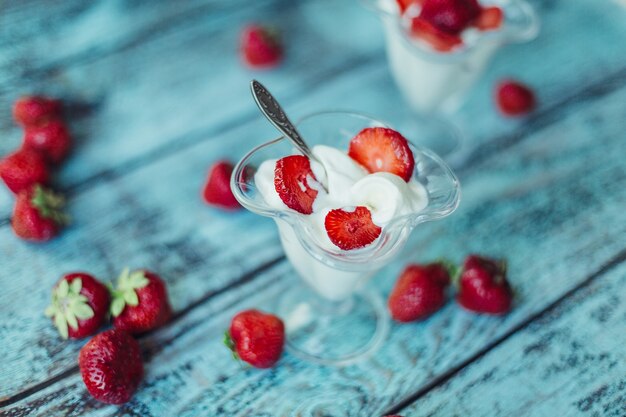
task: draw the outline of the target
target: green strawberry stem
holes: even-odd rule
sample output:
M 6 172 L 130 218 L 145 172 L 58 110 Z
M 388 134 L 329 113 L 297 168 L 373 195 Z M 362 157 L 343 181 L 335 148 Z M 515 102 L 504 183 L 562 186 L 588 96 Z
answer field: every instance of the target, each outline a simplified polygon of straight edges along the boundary
M 240 362 L 240 359 L 237 353 L 235 348 L 235 344 L 228 330 L 226 330 L 224 334 L 223 340 L 223 344 L 230 350 L 232 355 L 234 359 Z
M 110 307 L 110 314 L 114 317 L 119 316 L 123 311 L 126 305 L 133 306 L 137 306 L 139 303 L 139 299 L 137 294 L 137 290 L 143 288 L 148 285 L 150 281 L 145 277 L 145 272 L 141 270 L 130 272 L 129 268 L 125 268 L 119 276 L 117 288 L 108 285 L 112 300 Z
M 450 260 L 445 258 L 439 258 L 435 263 L 441 264 L 447 271 L 449 275 L 451 284 L 455 287 L 457 287 L 460 279 L 461 272 L 461 268 L 456 264 Z

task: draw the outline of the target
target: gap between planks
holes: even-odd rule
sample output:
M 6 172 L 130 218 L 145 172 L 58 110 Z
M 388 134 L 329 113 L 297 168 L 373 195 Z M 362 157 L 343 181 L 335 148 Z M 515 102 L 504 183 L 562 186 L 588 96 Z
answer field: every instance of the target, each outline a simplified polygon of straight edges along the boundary
M 392 415 L 401 413 L 404 409 L 423 397 L 432 390 L 444 384 L 458 374 L 464 369 L 483 357 L 517 333 L 556 309 L 574 295 L 578 292 L 583 290 L 591 285 L 595 280 L 618 266 L 626 260 L 626 249 L 624 249 L 579 284 L 566 292 L 560 297 L 544 308 L 533 314 L 501 336 L 490 343 L 473 355 L 442 374 L 438 376 L 418 390 L 384 412 L 383 415 Z

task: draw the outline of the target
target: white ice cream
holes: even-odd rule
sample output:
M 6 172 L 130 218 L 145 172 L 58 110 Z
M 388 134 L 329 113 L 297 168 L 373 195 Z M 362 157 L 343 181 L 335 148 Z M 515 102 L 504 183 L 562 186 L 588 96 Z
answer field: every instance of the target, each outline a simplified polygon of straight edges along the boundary
M 387 56 L 392 74 L 401 91 L 413 109 L 418 112 L 447 111 L 454 111 L 461 103 L 464 95 L 482 73 L 487 63 L 501 44 L 493 39 L 483 41 L 478 39 L 478 31 L 474 29 L 466 29 L 462 35 L 465 42 L 474 45 L 462 56 L 455 56 L 433 50 L 428 52 L 429 45 L 418 39 L 407 39 L 405 30 L 400 23 L 399 10 L 394 0 L 379 0 L 379 6 L 389 13 L 382 17 L 385 32 Z
M 341 250 L 330 241 L 324 225 L 325 217 L 330 210 L 340 208 L 349 209 L 358 206 L 365 206 L 370 210 L 373 222 L 384 229 L 385 225 L 397 217 L 421 211 L 428 203 L 427 193 L 423 185 L 414 179 L 408 182 L 393 174 L 383 172 L 370 174 L 343 151 L 327 146 L 319 145 L 312 148 L 313 152 L 322 164 L 324 169 L 315 161 L 311 161 L 311 167 L 316 178 L 327 186 L 328 194 L 320 186 L 313 207 L 313 213 L 309 215 L 298 214 L 301 221 L 308 223 L 309 229 L 313 231 L 315 243 L 324 248 L 336 252 Z M 341 300 L 350 295 L 360 281 L 364 281 L 364 273 L 338 270 L 323 263 L 312 257 L 300 243 L 293 229 L 285 221 L 277 219 L 281 240 L 287 256 L 298 272 L 320 295 L 333 300 Z M 274 173 L 276 160 L 266 160 L 259 167 L 254 178 L 256 186 L 268 205 L 278 210 L 291 210 L 283 203 L 275 189 L 274 182 Z

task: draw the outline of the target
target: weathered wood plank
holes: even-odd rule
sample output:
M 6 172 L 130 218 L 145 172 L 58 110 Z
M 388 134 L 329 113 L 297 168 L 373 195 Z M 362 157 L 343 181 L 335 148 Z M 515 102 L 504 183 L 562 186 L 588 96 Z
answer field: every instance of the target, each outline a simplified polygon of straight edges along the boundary
M 465 199 L 458 215 L 437 224 L 428 225 L 418 230 L 401 259 L 383 271 L 372 284 L 387 293 L 395 275 L 407 260 L 430 259 L 445 255 L 457 258 L 470 251 L 507 255 L 510 262 L 510 277 L 517 294 L 516 309 L 504 318 L 479 317 L 463 312 L 452 303 L 426 322 L 408 325 L 395 325 L 384 348 L 368 362 L 341 369 L 313 366 L 286 355 L 279 367 L 267 372 L 243 371 L 226 360 L 227 352 L 218 346 L 221 332 L 234 312 L 249 305 L 271 309 L 283 287 L 296 279 L 284 269 L 274 283 L 252 292 L 246 289 L 258 281 L 253 281 L 242 288 L 244 300 L 225 309 L 208 302 L 177 323 L 143 341 L 150 355 L 147 381 L 132 402 L 120 409 L 101 405 L 90 399 L 82 387 L 79 376 L 74 375 L 6 409 L 8 415 L 86 414 L 105 415 L 124 413 L 147 416 L 165 414 L 186 415 L 288 415 L 298 405 L 306 405 L 319 398 L 329 399 L 322 409 L 325 415 L 360 416 L 380 413 L 518 326 L 600 270 L 623 259 L 626 191 L 620 185 L 626 178 L 626 171 L 621 160 L 625 144 L 621 139 L 626 109 L 619 105 L 626 97 L 626 91 L 619 91 L 599 102 L 591 102 L 570 108 L 559 124 L 544 128 L 522 142 L 466 171 L 464 177 Z
M 407 108 L 398 105 L 402 100 L 387 73 L 378 23 L 374 16 L 356 4 L 328 2 L 309 2 L 288 6 L 270 1 L 239 8 L 215 24 L 212 17 L 203 14 L 182 28 L 137 41 L 113 54 L 94 55 L 93 59 L 76 62 L 51 74 L 44 73 L 25 81 L 9 84 L 0 95 L 0 108 L 9 108 L 11 101 L 25 89 L 42 88 L 64 95 L 80 104 L 74 125 L 79 144 L 77 153 L 59 173 L 57 182 L 64 188 L 88 187 L 95 178 L 124 172 L 202 140 L 207 140 L 224 130 L 248 120 L 256 114 L 248 95 L 247 81 L 258 74 L 241 67 L 236 52 L 236 28 L 250 19 L 280 21 L 288 38 L 288 58 L 281 70 L 260 74 L 290 107 L 302 103 L 311 103 L 311 108 L 351 107 L 372 111 L 398 125 L 410 126 L 411 114 Z M 512 47 L 503 51 L 459 118 L 471 146 L 514 132 L 520 125 L 501 119 L 491 108 L 490 96 L 491 84 L 498 75 L 518 73 L 518 68 L 530 67 L 523 77 L 536 87 L 545 106 L 551 106 L 567 97 L 573 97 L 587 85 L 623 68 L 624 44 L 610 41 L 626 35 L 626 30 L 617 15 L 607 13 L 603 7 L 586 2 L 560 2 L 557 8 L 552 2 L 537 2 L 548 35 L 528 46 Z M 352 93 L 333 100 L 321 94 L 319 101 L 308 100 L 308 95 L 328 79 L 352 69 L 366 70 L 370 67 L 373 73 L 383 74 L 375 83 L 354 86 L 359 89 L 376 87 L 366 104 L 355 101 Z M 0 126 L 0 134 L 11 139 L 0 142 L 0 153 L 6 153 L 16 146 L 20 138 L 19 130 L 11 125 L 7 117 L 5 127 Z M 0 189 L 0 217 L 8 216 L 12 200 L 6 191 Z M 577 25 L 589 18 L 602 18 L 597 31 L 580 31 Z M 371 106 L 381 90 L 390 105 Z M 550 36 L 564 26 L 573 37 Z M 538 43 L 547 51 L 536 61 Z M 326 11 L 330 4 L 334 10 L 331 18 Z M 207 107 L 219 100 L 219 107 Z M 579 53 L 581 48 L 593 55 Z M 523 65 L 532 60 L 534 65 Z
M 618 417 L 626 416 L 626 323 L 626 264 L 622 264 L 549 311 L 538 320 L 514 335 L 480 359 L 399 413 L 408 416 L 448 417 L 465 415 L 478 416 L 544 416 L 553 415 Z

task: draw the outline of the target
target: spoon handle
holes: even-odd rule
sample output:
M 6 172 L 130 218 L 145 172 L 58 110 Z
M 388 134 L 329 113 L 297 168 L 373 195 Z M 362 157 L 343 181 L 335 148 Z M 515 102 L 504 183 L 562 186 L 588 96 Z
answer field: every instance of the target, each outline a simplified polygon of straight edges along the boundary
M 266 118 L 282 133 L 305 155 L 314 160 L 316 159 L 309 147 L 304 141 L 281 107 L 276 100 L 264 86 L 256 80 L 251 80 L 251 91 L 257 105 Z

